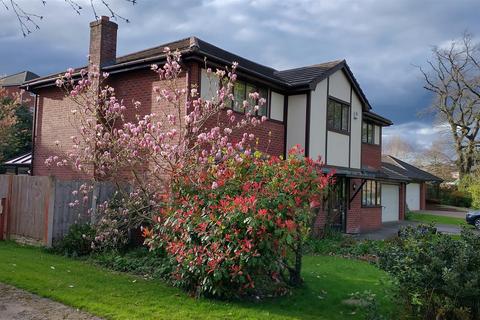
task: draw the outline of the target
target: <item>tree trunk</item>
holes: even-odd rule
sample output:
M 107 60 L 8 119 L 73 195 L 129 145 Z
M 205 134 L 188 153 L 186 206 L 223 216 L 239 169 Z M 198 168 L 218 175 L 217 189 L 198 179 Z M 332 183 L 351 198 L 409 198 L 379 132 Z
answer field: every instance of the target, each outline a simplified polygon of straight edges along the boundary
M 299 237 L 298 241 L 297 239 L 297 244 L 295 252 L 295 263 L 294 267 L 290 272 L 290 284 L 295 287 L 298 287 L 302 285 L 303 281 L 301 277 L 302 258 L 303 254 L 303 250 L 301 237 Z

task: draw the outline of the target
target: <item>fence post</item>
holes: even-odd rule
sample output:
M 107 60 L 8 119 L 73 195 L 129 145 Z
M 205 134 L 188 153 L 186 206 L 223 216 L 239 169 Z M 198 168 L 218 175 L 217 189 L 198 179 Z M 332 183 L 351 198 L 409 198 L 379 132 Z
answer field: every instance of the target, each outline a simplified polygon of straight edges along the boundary
M 5 235 L 4 239 L 8 240 L 10 239 L 10 235 L 12 214 L 12 208 L 11 201 L 12 203 L 13 184 L 13 180 L 14 176 L 10 175 L 8 179 L 8 187 L 7 198 L 5 204 L 6 210 L 4 219 L 5 229 Z
M 45 221 L 46 227 L 44 238 L 45 245 L 48 247 L 51 247 L 53 243 L 53 231 L 54 225 L 55 205 L 56 181 L 55 177 L 51 176 L 49 178 L 49 190 L 47 194 L 47 198 L 46 200 L 48 204 L 46 212 L 47 216 Z
M 1 198 L 0 201 L 0 241 L 3 240 L 4 240 L 4 230 L 5 226 L 4 224 L 6 212 L 6 198 Z

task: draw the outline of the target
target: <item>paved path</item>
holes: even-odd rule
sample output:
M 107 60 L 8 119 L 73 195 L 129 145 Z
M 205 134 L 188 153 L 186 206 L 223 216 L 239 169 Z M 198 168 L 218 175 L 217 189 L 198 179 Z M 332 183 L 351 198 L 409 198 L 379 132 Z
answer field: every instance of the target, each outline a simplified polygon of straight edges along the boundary
M 0 320 L 62 320 L 66 319 L 73 320 L 101 320 L 100 318 L 92 316 L 86 313 L 53 301 L 27 292 L 8 285 L 0 283 Z

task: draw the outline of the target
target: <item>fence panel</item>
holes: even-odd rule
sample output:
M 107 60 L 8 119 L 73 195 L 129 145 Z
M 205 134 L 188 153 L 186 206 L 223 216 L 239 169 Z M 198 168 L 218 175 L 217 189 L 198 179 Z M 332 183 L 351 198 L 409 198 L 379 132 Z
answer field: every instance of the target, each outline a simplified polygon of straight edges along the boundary
M 83 202 L 82 197 L 73 195 L 72 192 L 77 191 L 84 182 L 79 180 L 73 181 L 63 181 L 57 180 L 55 183 L 55 196 L 54 213 L 52 231 L 52 241 L 54 242 L 62 238 L 68 231 L 71 225 L 77 223 L 89 222 L 89 215 L 88 210 L 90 206 L 91 192 L 89 195 L 89 201 L 86 203 Z M 80 200 L 80 205 L 72 207 L 69 205 L 76 200 Z
M 13 176 L 11 192 L 8 196 L 9 208 L 10 212 L 8 217 L 9 235 L 16 238 L 20 237 L 29 238 L 34 240 L 47 242 L 48 223 L 48 219 L 50 208 L 50 197 L 52 196 L 53 186 L 49 177 Z
M 111 198 L 116 190 L 115 184 L 107 182 L 97 183 L 88 195 L 88 199 L 84 202 L 81 196 L 72 194 L 72 192 L 78 190 L 85 181 L 78 180 L 70 181 L 60 181 L 51 177 L 33 176 L 22 176 L 0 175 L 0 199 L 5 198 L 5 208 L 3 208 L 3 215 L 4 233 L 6 238 L 23 238 L 40 242 L 49 245 L 65 236 L 72 224 L 79 223 L 84 223 L 92 221 L 91 209 Z M 79 199 L 80 205 L 72 207 L 69 204 Z
M 0 199 L 3 198 L 7 198 L 8 192 L 9 176 L 7 175 L 0 175 Z
M 95 209 L 96 206 L 110 199 L 114 193 L 116 189 L 115 185 L 112 183 L 104 182 L 95 184 L 93 191 L 89 193 L 87 202 L 83 202 L 82 196 L 74 195 L 71 192 L 78 190 L 85 181 L 75 180 L 77 181 L 56 181 L 55 186 L 55 201 L 52 234 L 52 241 L 54 242 L 60 239 L 67 234 L 71 225 L 78 223 L 84 223 L 91 222 L 92 218 L 89 209 Z M 72 207 L 69 204 L 79 199 L 80 205 Z

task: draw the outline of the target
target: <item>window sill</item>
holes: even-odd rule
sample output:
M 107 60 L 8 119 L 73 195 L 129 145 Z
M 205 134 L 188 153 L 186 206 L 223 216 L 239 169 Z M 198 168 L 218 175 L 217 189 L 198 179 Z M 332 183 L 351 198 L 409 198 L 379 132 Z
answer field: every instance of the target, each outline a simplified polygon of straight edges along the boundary
M 328 131 L 334 132 L 336 133 L 345 135 L 350 136 L 350 132 L 348 131 L 341 130 L 330 128 L 328 128 Z
M 231 110 L 235 113 L 234 114 L 242 115 L 240 116 L 246 116 L 246 113 L 244 112 L 238 111 L 228 107 L 227 107 L 222 110 Z M 262 115 L 252 115 L 252 117 L 254 117 L 258 119 L 260 119 L 264 116 Z M 267 116 L 269 115 L 265 115 L 267 118 L 267 120 L 272 120 Z M 276 121 L 278 121 L 277 119 Z
M 380 205 L 362 205 L 361 208 L 382 208 L 382 206 Z
M 380 144 L 373 143 L 363 142 L 362 140 L 362 144 L 373 146 L 376 146 L 380 147 Z

